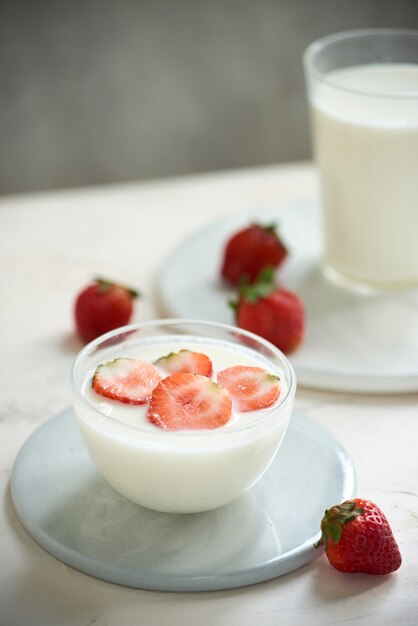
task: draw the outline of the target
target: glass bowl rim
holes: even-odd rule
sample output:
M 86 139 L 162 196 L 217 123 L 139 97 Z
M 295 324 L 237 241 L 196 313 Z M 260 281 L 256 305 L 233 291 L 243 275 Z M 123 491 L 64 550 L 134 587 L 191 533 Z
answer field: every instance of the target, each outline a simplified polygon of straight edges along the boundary
M 273 413 L 289 404 L 294 398 L 297 384 L 295 372 L 286 355 L 270 342 L 255 334 L 235 326 L 210 321 L 188 318 L 167 318 L 135 323 L 120 327 L 102 335 L 87 344 L 78 352 L 71 366 L 70 375 L 71 386 L 74 397 L 97 418 L 110 424 L 123 428 L 125 432 L 131 432 L 144 435 L 147 440 L 158 438 L 161 442 L 161 435 L 175 435 L 177 440 L 182 437 L 193 438 L 221 437 L 237 435 L 254 428 L 269 419 Z M 280 363 L 287 382 L 287 388 L 285 394 L 276 405 L 265 410 L 261 416 L 249 424 L 233 429 L 216 428 L 211 430 L 194 429 L 181 431 L 166 431 L 158 429 L 155 433 L 141 427 L 126 423 L 105 414 L 87 400 L 77 382 L 76 375 L 84 360 L 102 344 L 116 336 L 146 328 L 159 327 L 168 325 L 177 326 L 186 325 L 207 326 L 211 328 L 239 334 L 258 343 L 274 353 L 280 359 Z

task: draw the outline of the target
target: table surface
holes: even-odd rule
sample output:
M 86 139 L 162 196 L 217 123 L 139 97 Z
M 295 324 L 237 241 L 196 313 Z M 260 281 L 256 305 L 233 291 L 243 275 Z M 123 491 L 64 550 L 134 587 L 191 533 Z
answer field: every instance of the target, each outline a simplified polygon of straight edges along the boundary
M 176 593 L 136 590 L 97 580 L 66 566 L 40 548 L 21 527 L 13 508 L 10 491 L 10 477 L 15 457 L 27 437 L 43 422 L 71 404 L 68 371 L 80 345 L 73 335 L 72 309 L 75 295 L 92 276 L 103 275 L 138 287 L 144 295 L 136 308 L 134 322 L 160 317 L 154 287 L 166 256 L 187 236 L 213 220 L 297 200 L 318 202 L 317 178 L 311 164 L 302 163 L 162 181 L 4 198 L 0 201 L 0 272 L 1 289 L 0 326 L 2 354 L 0 384 L 0 475 L 2 494 L 0 521 L 0 625 L 17 626 L 144 624 L 151 625 L 290 625 L 375 624 L 417 625 L 418 619 L 418 457 L 415 444 L 418 436 L 418 394 L 374 395 L 335 393 L 298 388 L 296 406 L 328 429 L 345 446 L 357 469 L 358 494 L 376 502 L 388 516 L 404 558 L 400 571 L 389 576 L 345 575 L 331 569 L 323 555 L 289 575 L 245 588 L 218 592 Z

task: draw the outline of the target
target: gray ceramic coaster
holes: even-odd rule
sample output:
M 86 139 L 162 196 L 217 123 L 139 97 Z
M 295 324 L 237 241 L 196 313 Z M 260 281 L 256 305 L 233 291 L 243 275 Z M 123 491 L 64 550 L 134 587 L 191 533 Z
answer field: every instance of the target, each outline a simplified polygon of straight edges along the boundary
M 102 479 L 91 462 L 80 438 L 72 411 L 68 409 L 48 421 L 32 434 L 20 451 L 13 468 L 12 491 L 16 513 L 28 533 L 44 548 L 61 561 L 95 577 L 127 586 L 156 590 L 191 591 L 233 588 L 263 581 L 282 575 L 302 566 L 321 553 L 312 546 L 319 536 L 319 522 L 325 508 L 354 495 L 354 472 L 351 460 L 330 433 L 300 413 L 294 413 L 280 451 L 267 472 L 255 487 L 235 502 L 214 511 L 198 514 L 177 515 L 154 512 L 132 503 L 121 496 Z

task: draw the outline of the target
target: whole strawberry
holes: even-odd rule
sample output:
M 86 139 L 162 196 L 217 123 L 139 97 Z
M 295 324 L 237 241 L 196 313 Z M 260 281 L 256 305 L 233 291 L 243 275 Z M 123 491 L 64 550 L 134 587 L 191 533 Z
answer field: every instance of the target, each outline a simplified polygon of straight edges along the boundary
M 133 300 L 140 294 L 132 289 L 102 279 L 98 279 L 80 292 L 76 299 L 74 311 L 75 322 L 77 333 L 82 340 L 87 343 L 104 333 L 129 323 L 133 310 Z
M 225 247 L 221 271 L 223 278 L 233 284 L 237 284 L 242 277 L 246 276 L 249 283 L 254 282 L 265 267 L 277 268 L 283 262 L 287 255 L 287 250 L 277 233 L 275 224 L 267 225 L 253 224 L 248 227 L 235 233 L 228 241 Z
M 382 511 L 373 503 L 367 500 L 357 498 L 332 507 L 326 511 L 321 523 L 322 537 L 317 545 L 324 545 L 326 555 L 331 565 L 342 572 L 354 573 L 358 572 L 383 575 L 393 572 L 399 568 L 402 560 L 400 552 L 388 522 Z
M 269 268 L 263 271 L 257 281 L 251 285 L 242 284 L 240 288 L 238 301 L 231 304 L 235 311 L 236 323 L 239 327 L 252 332 L 266 339 L 285 353 L 289 353 L 295 350 L 303 340 L 305 329 L 305 315 L 302 300 L 294 293 L 278 286 L 273 282 L 273 269 Z

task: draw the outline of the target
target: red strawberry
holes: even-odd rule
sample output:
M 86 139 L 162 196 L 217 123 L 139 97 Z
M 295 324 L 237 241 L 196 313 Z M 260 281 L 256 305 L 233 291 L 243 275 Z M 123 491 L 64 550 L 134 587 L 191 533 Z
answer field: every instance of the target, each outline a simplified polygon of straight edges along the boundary
M 260 367 L 240 366 L 233 366 L 218 373 L 217 382 L 227 389 L 231 395 L 236 410 L 243 412 L 261 409 L 269 407 L 275 403 L 279 397 L 281 388 L 279 377 L 272 374 Z
M 240 289 L 238 302 L 231 304 L 235 310 L 236 322 L 239 327 L 252 332 L 264 338 L 269 341 L 285 353 L 289 353 L 296 349 L 303 340 L 305 328 L 305 319 L 304 308 L 301 300 L 296 294 L 278 286 L 273 282 L 272 271 L 267 269 L 263 271 L 258 281 L 253 285 L 244 285 Z
M 246 276 L 250 283 L 254 282 L 262 270 L 266 267 L 276 268 L 283 262 L 287 255 L 287 250 L 277 234 L 275 224 L 267 225 L 253 224 L 248 227 L 235 233 L 228 241 L 225 247 L 221 272 L 225 279 L 234 284 L 238 284 L 241 277 Z
M 147 416 L 150 421 L 164 430 L 201 429 L 212 429 L 220 427 L 228 422 L 232 414 L 232 402 L 228 391 L 207 377 L 190 373 L 175 373 L 161 381 L 153 392 Z
M 131 289 L 99 278 L 79 293 L 76 300 L 74 313 L 77 332 L 80 338 L 86 343 L 105 333 L 128 323 L 133 311 L 133 300 L 140 294 Z
M 213 370 L 212 362 L 208 356 L 204 354 L 191 351 L 186 349 L 183 349 L 178 352 L 172 352 L 165 356 L 158 359 L 154 364 L 159 367 L 169 374 L 174 373 L 193 373 L 208 377 L 211 377 Z
M 134 359 L 122 358 L 118 358 L 114 360 L 100 365 L 96 368 L 92 383 L 92 387 L 97 393 L 109 398 L 125 403 L 132 404 L 144 404 L 150 399 L 154 389 L 159 383 L 162 377 L 157 368 L 149 362 Z
M 358 572 L 383 575 L 395 571 L 400 567 L 402 559 L 399 549 L 385 515 L 375 504 L 367 500 L 357 498 L 332 507 L 326 511 L 321 523 L 322 536 L 317 546 L 324 544 L 327 557 L 331 565 L 340 571 L 352 573 Z

